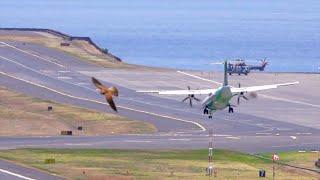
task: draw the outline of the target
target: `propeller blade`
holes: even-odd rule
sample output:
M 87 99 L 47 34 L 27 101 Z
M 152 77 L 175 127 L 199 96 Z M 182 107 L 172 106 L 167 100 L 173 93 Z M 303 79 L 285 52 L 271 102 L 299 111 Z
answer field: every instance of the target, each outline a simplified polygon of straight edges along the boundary
M 188 96 L 181 101 L 184 102 L 188 99 L 189 99 L 189 96 Z
M 201 102 L 201 100 L 195 97 L 193 99 L 199 102 L 200 100 Z
M 237 105 L 241 104 L 240 103 L 240 94 L 237 99 Z
M 249 100 L 246 96 L 242 95 L 242 96 L 245 100 Z
M 192 99 L 190 97 L 189 102 L 191 108 L 192 106 Z

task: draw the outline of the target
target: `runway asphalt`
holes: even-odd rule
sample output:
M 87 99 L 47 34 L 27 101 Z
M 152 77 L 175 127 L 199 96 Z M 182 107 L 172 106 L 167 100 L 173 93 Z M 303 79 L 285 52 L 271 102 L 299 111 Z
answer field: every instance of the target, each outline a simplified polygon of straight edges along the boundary
M 263 98 L 243 103 L 243 107 L 237 108 L 235 114 L 229 114 L 225 111 L 214 114 L 214 118 L 210 120 L 202 114 L 199 104 L 192 108 L 176 99 L 168 97 L 164 98 L 146 94 L 139 94 L 134 91 L 141 88 L 168 89 L 176 87 L 178 83 L 170 85 L 172 79 L 185 84 L 179 84 L 180 88 L 189 82 L 200 83 L 202 82 L 182 75 L 172 70 L 166 70 L 157 72 L 143 71 L 129 71 L 101 68 L 55 49 L 51 49 L 34 44 L 17 42 L 1 42 L 0 43 L 0 85 L 36 97 L 112 113 L 102 97 L 95 91 L 95 87 L 91 83 L 90 76 L 94 75 L 108 85 L 116 85 L 121 92 L 120 97 L 116 99 L 119 109 L 119 114 L 134 119 L 153 123 L 158 129 L 158 133 L 147 135 L 131 135 L 84 137 L 86 136 L 68 137 L 0 137 L 0 149 L 7 149 L 28 147 L 81 148 L 109 148 L 142 149 L 193 149 L 206 148 L 208 144 L 208 130 L 212 128 L 214 135 L 215 147 L 242 151 L 252 153 L 291 150 L 318 150 L 320 146 L 320 123 L 315 120 L 319 109 L 314 102 L 307 104 L 290 102 L 277 99 Z M 310 116 L 310 124 L 304 122 L 299 118 L 292 117 L 293 121 L 290 121 L 290 113 L 299 112 L 304 108 Z M 263 105 L 265 109 L 277 107 L 273 115 L 263 116 Z M 0 173 L 0 179 L 8 175 Z M 284 117 L 281 111 L 289 115 Z M 250 110 L 252 114 L 245 112 Z M 0 163 L 0 168 L 4 167 Z
M 22 43 L 14 42 L 2 42 L 3 46 L 0 48 L 1 72 L 1 85 L 37 97 L 94 109 L 112 112 L 107 106 L 102 96 L 96 92 L 95 88 L 91 83 L 90 76 L 86 75 L 90 72 L 94 74 L 106 70 L 59 51 L 32 44 L 23 45 Z M 269 135 L 297 135 L 297 133 L 307 135 L 320 135 L 319 129 L 271 119 L 259 117 L 237 111 L 233 114 L 229 114 L 224 111 L 215 113 L 213 120 L 209 120 L 206 115 L 202 115 L 200 107 L 191 108 L 187 105 L 173 99 L 162 98 L 145 94 L 140 94 L 131 89 L 115 84 L 120 90 L 121 96 L 116 100 L 119 107 L 119 114 L 126 116 L 132 119 L 147 121 L 155 124 L 160 133 L 182 132 L 196 134 L 209 134 L 204 130 L 213 129 L 215 134 L 241 135 L 254 135 L 261 133 L 266 133 Z M 109 81 L 118 81 L 113 77 L 109 79 L 101 77 L 100 79 L 107 85 L 115 85 Z M 275 104 L 283 104 L 283 108 L 290 105 L 280 101 Z M 291 107 L 298 108 L 302 105 L 290 104 Z M 258 104 L 262 102 L 257 101 L 249 102 Z M 178 76 L 180 79 L 184 76 Z
M 22 180 L 20 179 L 31 180 L 41 179 L 50 180 L 57 180 L 64 179 L 60 177 L 55 175 L 40 171 L 36 169 L 24 167 L 25 166 L 15 164 L 8 161 L 2 160 L 0 160 L 0 179 L 3 180 Z

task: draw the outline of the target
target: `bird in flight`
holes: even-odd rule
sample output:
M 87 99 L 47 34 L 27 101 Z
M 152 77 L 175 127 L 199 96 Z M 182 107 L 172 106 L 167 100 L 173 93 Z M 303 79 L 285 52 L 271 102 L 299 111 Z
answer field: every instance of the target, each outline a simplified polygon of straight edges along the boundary
M 108 88 L 109 87 L 105 86 L 99 82 L 96 78 L 92 77 L 92 81 L 95 86 L 97 87 L 100 92 L 100 94 L 104 95 L 108 103 L 113 110 L 117 112 L 117 108 L 113 100 L 113 96 L 118 96 L 119 94 L 118 89 L 116 87 L 112 87 Z

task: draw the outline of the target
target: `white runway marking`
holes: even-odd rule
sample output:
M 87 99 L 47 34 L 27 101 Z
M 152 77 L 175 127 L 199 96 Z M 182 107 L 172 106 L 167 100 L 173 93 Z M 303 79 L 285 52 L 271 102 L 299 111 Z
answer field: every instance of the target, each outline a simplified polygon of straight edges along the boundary
M 48 87 L 43 85 L 38 84 L 33 82 L 16 77 L 8 74 L 4 72 L 0 72 L 0 74 L 2 74 L 17 80 L 23 81 L 23 82 L 34 85 L 39 87 L 53 92 L 64 96 L 80 100 L 82 100 L 97 103 L 101 104 L 108 105 L 107 103 L 90 99 L 74 96 Z M 120 108 L 136 112 L 144 113 L 146 114 L 160 117 L 174 120 L 184 122 L 193 124 L 197 126 L 202 130 L 200 131 L 204 131 L 207 129 L 199 123 L 193 121 L 185 120 L 178 118 L 173 117 L 165 115 L 161 115 L 156 113 L 140 110 L 135 109 L 127 107 L 121 106 L 117 106 Z
M 93 144 L 85 143 L 64 143 L 64 145 L 71 146 L 90 146 Z
M 80 82 L 82 83 L 76 83 L 77 85 L 82 86 L 87 85 L 91 85 L 88 83 Z
M 56 78 L 60 79 L 73 79 L 71 77 L 63 76 L 60 76 Z
M 240 140 L 240 137 L 236 137 L 230 136 L 232 137 L 226 137 L 227 139 L 231 139 Z
M 216 83 L 214 84 L 222 85 L 222 83 L 215 81 L 207 79 L 194 75 L 184 72 L 180 71 L 177 71 L 178 73 L 186 75 L 194 78 L 209 82 Z
M 316 143 L 312 142 L 308 143 L 303 143 L 299 144 L 285 145 L 278 145 L 270 146 L 274 148 L 289 147 L 304 146 L 305 145 L 316 145 Z
M 315 108 L 320 108 L 320 105 L 314 104 L 309 103 L 300 101 L 293 100 L 282 98 L 272 96 L 268 95 L 259 94 L 259 96 L 261 96 L 268 99 L 277 100 L 291 103 L 304 105 L 308 106 L 317 107 Z
M 256 135 L 271 135 L 273 133 L 256 133 Z
M 192 139 L 178 139 L 177 139 L 172 138 L 167 140 L 171 141 L 190 141 Z
M 2 56 L 0 56 L 0 58 L 1 58 L 16 64 L 30 70 L 36 73 L 38 73 L 44 76 L 46 76 L 52 78 L 54 77 L 52 77 L 47 75 L 40 72 L 25 65 L 10 59 Z M 200 127 L 201 131 L 205 131 L 206 130 L 203 126 L 196 122 L 185 120 L 180 119 L 178 118 L 173 119 L 175 120 L 187 122 L 192 122 L 193 124 L 196 123 L 200 125 L 195 125 L 199 127 Z M 87 87 L 79 85 L 80 84 L 74 84 L 66 81 L 62 81 L 69 84 L 74 85 L 87 89 L 91 91 L 95 91 Z M 151 103 L 147 103 L 142 101 L 138 101 L 141 103 L 153 105 Z M 130 101 L 135 101 L 135 100 L 128 98 L 121 98 L 123 99 L 132 100 Z M 57 79 L 61 80 L 64 78 L 60 79 L 58 77 Z M 177 110 L 182 111 L 184 110 L 174 109 Z M 153 114 L 151 114 L 157 116 L 159 115 Z M 162 108 L 166 108 L 168 107 L 164 107 Z M 170 118 L 168 119 L 172 119 L 174 118 Z M 121 107 L 120 105 L 119 107 Z
M 126 142 L 137 143 L 150 143 L 153 141 L 141 140 L 125 140 L 122 142 Z
M 217 137 L 228 137 L 232 135 L 220 134 L 215 134 L 212 136 Z M 208 136 L 210 135 L 205 135 Z
M 298 138 L 295 136 L 290 136 L 291 139 L 296 140 Z
M 24 53 L 38 58 L 50 63 L 54 64 L 61 67 L 65 67 L 65 66 L 59 63 L 52 61 L 48 59 L 35 54 L 29 52 L 18 48 L 16 47 L 1 41 L 0 42 L 1 43 L 9 47 Z
M 60 73 L 69 73 L 71 71 L 62 70 L 57 71 Z
M 9 170 L 0 169 L 0 172 L 8 174 L 22 179 L 29 180 L 37 180 L 29 177 L 28 177 L 15 173 L 8 171 Z

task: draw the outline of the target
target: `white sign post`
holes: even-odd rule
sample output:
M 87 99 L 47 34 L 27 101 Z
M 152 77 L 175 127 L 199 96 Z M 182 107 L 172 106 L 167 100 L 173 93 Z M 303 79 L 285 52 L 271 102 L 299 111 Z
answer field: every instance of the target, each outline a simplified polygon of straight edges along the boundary
M 278 161 L 279 160 L 279 156 L 277 154 L 273 154 L 272 156 L 273 164 L 273 180 L 275 180 L 275 161 Z

